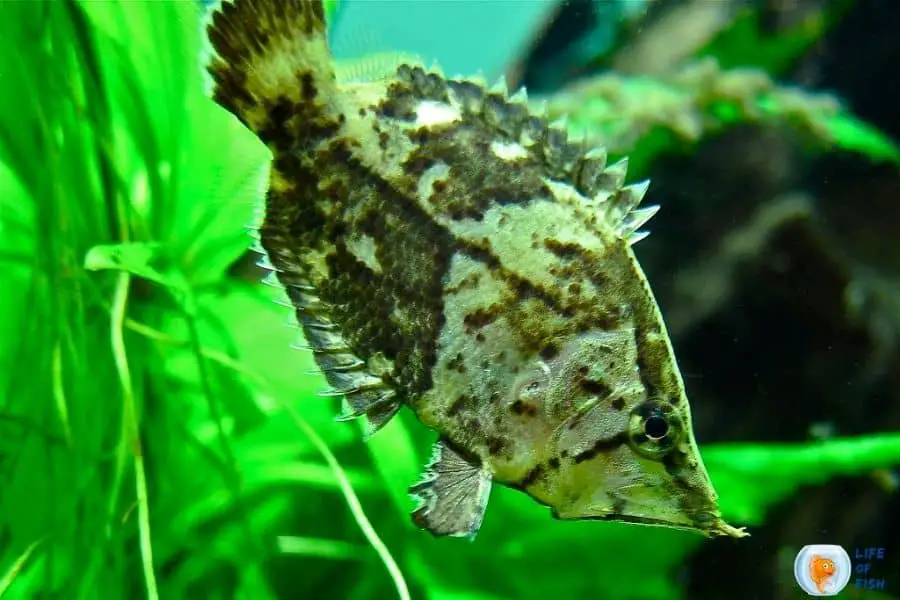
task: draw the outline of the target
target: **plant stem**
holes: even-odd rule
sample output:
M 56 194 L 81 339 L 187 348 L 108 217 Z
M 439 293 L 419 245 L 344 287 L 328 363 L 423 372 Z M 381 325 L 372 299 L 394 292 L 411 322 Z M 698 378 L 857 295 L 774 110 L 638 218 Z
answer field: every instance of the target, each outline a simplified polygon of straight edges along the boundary
M 147 486 L 131 376 L 128 364 L 123 331 L 131 275 L 126 272 L 119 272 L 117 279 L 116 288 L 112 306 L 111 343 L 114 358 L 122 389 L 124 433 L 131 448 L 134 459 L 136 493 L 138 510 L 139 534 L 142 563 L 148 600 L 159 600 L 157 584 L 153 568 L 152 548 L 149 517 Z
M 326 461 L 333 473 L 354 517 L 362 532 L 381 559 L 387 569 L 401 600 L 410 600 L 410 594 L 402 572 L 388 549 L 378 535 L 365 513 L 359 501 L 345 472 L 328 446 L 309 424 L 299 413 L 286 403 L 283 404 L 292 419 L 310 440 Z

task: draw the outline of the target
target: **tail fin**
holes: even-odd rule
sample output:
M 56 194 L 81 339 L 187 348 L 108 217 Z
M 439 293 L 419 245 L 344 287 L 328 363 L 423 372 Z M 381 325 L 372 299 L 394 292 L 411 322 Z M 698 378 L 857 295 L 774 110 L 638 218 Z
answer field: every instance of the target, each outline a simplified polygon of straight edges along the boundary
M 212 98 L 265 140 L 266 132 L 283 124 L 272 121 L 301 112 L 306 119 L 324 116 L 328 105 L 327 99 L 336 89 L 332 59 L 327 42 L 323 0 L 221 0 L 209 13 L 205 29 L 211 47 L 206 69 L 212 79 Z M 304 105 L 303 110 L 298 110 L 298 105 Z

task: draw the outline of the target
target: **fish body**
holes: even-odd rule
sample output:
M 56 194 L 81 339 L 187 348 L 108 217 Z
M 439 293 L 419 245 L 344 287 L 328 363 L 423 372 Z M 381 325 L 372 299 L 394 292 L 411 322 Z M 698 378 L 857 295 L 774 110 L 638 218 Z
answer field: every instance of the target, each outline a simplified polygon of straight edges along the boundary
M 825 586 L 834 575 L 836 571 L 836 567 L 833 560 L 815 554 L 810 560 L 809 567 L 809 571 L 810 577 L 820 593 L 826 593 Z
M 564 519 L 602 519 L 690 529 L 709 535 L 747 535 L 722 521 L 713 490 L 694 441 L 687 398 L 662 317 L 631 246 L 647 234 L 638 230 L 657 210 L 638 207 L 648 184 L 624 185 L 627 161 L 607 165 L 605 152 L 568 139 L 564 124 L 551 124 L 533 110 L 522 92 L 511 96 L 502 82 L 490 88 L 477 79 L 449 78 L 416 62 L 402 62 L 382 77 L 342 78 L 329 52 L 321 2 L 308 0 L 238 0 L 217 6 L 207 24 L 213 99 L 253 130 L 272 152 L 273 162 L 260 233 L 262 248 L 290 299 L 316 361 L 345 407 L 340 419 L 364 418 L 371 436 L 405 405 L 440 436 L 423 480 L 410 489 L 422 502 L 412 515 L 416 523 L 436 535 L 474 536 L 481 524 L 493 482 L 520 489 Z

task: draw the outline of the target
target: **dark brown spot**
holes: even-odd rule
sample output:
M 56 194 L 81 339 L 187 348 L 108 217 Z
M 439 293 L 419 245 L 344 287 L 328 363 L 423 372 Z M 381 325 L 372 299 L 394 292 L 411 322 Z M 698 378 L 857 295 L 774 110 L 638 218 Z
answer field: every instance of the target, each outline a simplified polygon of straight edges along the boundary
M 408 132 L 407 136 L 413 144 L 420 145 L 426 142 L 430 134 L 430 129 L 427 127 L 422 127 Z
M 627 436 L 624 432 L 611 437 L 613 438 L 600 439 L 595 442 L 592 447 L 574 456 L 574 462 L 577 464 L 593 458 L 600 454 L 612 451 L 627 443 Z
M 531 486 L 545 475 L 545 466 L 538 464 L 526 473 L 525 477 L 517 484 L 523 488 Z
M 327 198 L 335 202 L 341 202 L 346 200 L 350 193 L 345 181 L 340 179 L 335 179 L 327 184 L 322 190 L 322 195 Z M 341 227 L 337 223 L 335 226 L 335 233 L 338 233 L 337 229 Z
M 479 332 L 475 334 L 475 340 L 480 343 L 485 341 L 485 337 L 483 333 Z
M 620 411 L 625 407 L 625 400 L 621 397 L 617 397 L 612 400 L 611 405 L 615 410 Z
M 470 432 L 475 432 L 479 430 L 480 426 L 479 421 L 475 418 L 468 418 L 463 421 L 464 428 Z
M 488 436 L 487 441 L 486 439 L 488 452 L 493 456 L 500 454 L 507 445 L 507 442 L 502 438 L 495 436 Z
M 432 192 L 438 194 L 443 193 L 447 186 L 447 182 L 445 180 L 435 179 L 432 184 Z
M 557 457 L 551 457 L 548 461 L 548 465 L 551 469 L 555 470 L 559 468 L 560 466 L 560 459 Z
M 289 147 L 292 137 L 287 127 L 287 122 L 295 113 L 295 108 L 293 103 L 287 98 L 283 96 L 273 101 L 264 103 L 267 115 L 267 120 L 266 124 L 260 127 L 258 135 L 263 142 L 267 144 L 271 144 L 279 148 L 285 148 Z
M 433 159 L 425 156 L 415 155 L 411 155 L 410 158 L 401 165 L 405 173 L 406 173 L 415 177 L 419 177 L 437 162 Z
M 454 416 L 465 410 L 470 410 L 473 402 L 471 397 L 463 394 L 457 397 L 447 410 L 446 413 L 449 416 Z
M 343 163 L 350 163 L 354 161 L 350 148 L 354 140 L 343 138 L 336 138 L 327 146 L 327 152 L 333 160 Z
M 468 213 L 461 209 L 454 208 L 449 212 L 449 216 L 452 220 L 456 221 L 460 221 L 464 220 L 469 219 L 479 222 L 483 220 L 483 214 L 479 213 Z
M 517 415 L 532 417 L 536 416 L 537 412 L 537 408 L 533 404 L 524 402 L 520 399 L 518 399 L 509 406 L 512 412 Z
M 556 357 L 559 353 L 559 346 L 553 343 L 549 343 L 541 349 L 540 354 L 541 357 L 546 360 L 550 360 Z
M 545 238 L 544 243 L 545 247 L 551 252 L 557 256 L 564 259 L 573 259 L 585 250 L 577 243 L 560 241 L 552 238 Z
M 301 74 L 300 79 L 301 96 L 305 102 L 311 102 L 315 100 L 317 93 L 312 73 L 310 72 L 305 72 Z
M 457 371 L 458 373 L 463 374 L 467 371 L 464 362 L 464 358 L 461 352 L 456 354 L 453 358 L 448 361 L 447 366 L 449 370 Z
M 442 162 L 450 166 L 450 175 L 446 187 L 431 197 L 431 203 L 439 213 L 461 220 L 466 218 L 477 219 L 493 206 L 508 204 L 523 204 L 536 199 L 549 200 L 552 196 L 542 178 L 542 172 L 538 165 L 520 162 L 512 164 L 496 156 L 491 149 L 491 143 L 498 139 L 496 128 L 478 119 L 470 118 L 449 125 L 429 128 L 428 135 L 416 139 L 416 147 L 411 154 L 411 159 L 426 158 Z
M 666 454 L 661 460 L 662 463 L 667 473 L 674 478 L 676 484 L 683 488 L 687 488 L 688 486 L 687 482 L 681 476 L 680 472 L 686 462 L 686 457 L 684 453 L 677 451 L 673 451 Z
M 604 382 L 595 380 L 585 379 L 580 381 L 580 385 L 583 390 L 589 394 L 595 395 L 602 398 L 611 394 L 612 390 Z
M 495 304 L 485 309 L 480 308 L 465 315 L 463 320 L 464 325 L 469 331 L 481 328 L 491 323 L 499 317 L 504 305 L 499 304 Z
M 376 109 L 376 113 L 381 116 L 389 118 L 407 121 L 413 121 L 416 115 L 415 108 L 420 100 L 416 96 L 405 81 L 395 81 L 388 87 L 386 96 Z

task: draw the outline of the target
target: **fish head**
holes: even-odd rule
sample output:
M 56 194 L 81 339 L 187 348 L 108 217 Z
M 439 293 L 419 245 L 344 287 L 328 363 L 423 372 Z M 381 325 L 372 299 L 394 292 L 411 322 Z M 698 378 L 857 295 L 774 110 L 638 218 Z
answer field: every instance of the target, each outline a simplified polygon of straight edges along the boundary
M 661 394 L 662 387 L 646 385 L 647 375 L 641 368 L 634 329 L 596 332 L 575 336 L 553 359 L 546 361 L 545 378 L 541 390 L 547 411 L 558 423 L 540 455 L 544 466 L 527 483 L 524 490 L 549 507 L 558 519 L 594 519 L 660 526 L 697 531 L 709 536 L 717 535 L 744 536 L 744 532 L 726 524 L 721 517 L 715 492 L 702 462 L 691 426 L 688 404 L 681 385 L 676 386 L 674 397 Z
M 819 573 L 826 576 L 834 574 L 835 570 L 835 566 L 833 561 L 829 559 L 816 556 L 813 560 L 814 564 L 814 569 Z

